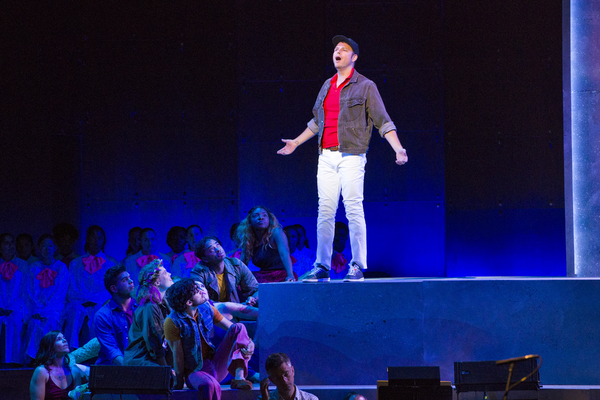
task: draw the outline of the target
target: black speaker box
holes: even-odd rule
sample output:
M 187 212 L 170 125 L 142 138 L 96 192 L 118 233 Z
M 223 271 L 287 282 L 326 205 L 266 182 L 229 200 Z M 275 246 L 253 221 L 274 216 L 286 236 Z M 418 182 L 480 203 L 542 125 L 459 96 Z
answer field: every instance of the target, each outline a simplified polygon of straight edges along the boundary
M 497 365 L 495 361 L 478 361 L 474 362 L 454 362 L 454 381 L 457 392 L 478 391 L 505 391 L 509 373 L 509 364 Z M 537 368 L 537 359 L 532 359 L 519 362 L 514 364 L 511 380 L 511 384 L 515 383 L 532 372 Z M 539 390 L 539 370 L 524 382 L 515 387 L 513 390 Z
M 24 369 L 10 369 L 0 370 L 0 400 L 26 399 L 30 398 L 29 390 L 30 383 L 34 370 L 33 368 L 28 368 Z
M 161 394 L 169 396 L 172 394 L 172 387 L 173 377 L 171 368 L 168 366 L 111 366 L 93 365 L 90 370 L 89 387 L 92 397 L 96 394 Z
M 406 387 L 384 386 L 380 386 L 377 390 L 377 399 L 380 400 L 452 400 L 452 386 L 425 387 Z
M 428 366 L 416 367 L 410 366 L 412 367 L 388 367 L 388 384 L 392 387 L 436 387 L 440 386 L 440 369 L 438 366 L 432 367 Z

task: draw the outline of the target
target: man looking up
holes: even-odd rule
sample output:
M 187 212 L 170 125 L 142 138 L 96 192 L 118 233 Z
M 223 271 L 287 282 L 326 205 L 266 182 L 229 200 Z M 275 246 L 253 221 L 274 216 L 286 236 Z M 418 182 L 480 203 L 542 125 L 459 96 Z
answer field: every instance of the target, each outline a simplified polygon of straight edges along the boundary
M 356 71 L 354 67 L 359 55 L 359 47 L 355 41 L 342 35 L 336 35 L 332 41 L 334 46 L 333 61 L 337 73 L 323 84 L 313 108 L 313 119 L 308 123 L 308 127 L 295 139 L 281 139 L 286 144 L 277 154 L 288 155 L 293 153 L 298 146 L 318 134 L 319 157 L 317 178 L 319 201 L 317 227 L 317 253 L 313 270 L 302 280 L 306 282 L 329 281 L 335 218 L 340 192 L 342 195 L 349 226 L 352 254 L 349 271 L 344 280 L 350 282 L 364 280 L 362 270 L 367 268 L 366 229 L 363 206 L 363 190 L 366 155 L 373 126 L 379 130 L 380 135 L 386 139 L 394 151 L 396 164 L 402 165 L 408 161 L 406 150 L 401 145 L 396 133 L 396 128 L 386 111 L 376 86 L 373 82 Z
M 219 239 L 213 236 L 207 236 L 197 242 L 196 249 L 196 254 L 200 261 L 193 269 L 190 276 L 197 281 L 201 281 L 207 288 L 209 294 L 210 300 L 218 302 L 228 302 L 241 303 L 245 302 L 252 306 L 258 305 L 258 283 L 252 273 L 243 262 L 236 258 L 227 257 Z
M 96 364 L 109 365 L 122 365 L 124 350 L 128 344 L 128 332 L 132 322 L 134 310 L 138 307 L 132 296 L 134 285 L 133 281 L 123 265 L 118 264 L 108 269 L 104 276 L 104 284 L 111 296 L 111 300 L 97 311 L 94 317 L 94 323 L 96 331 L 96 335 L 101 347 Z
M 167 291 L 167 301 L 173 310 L 165 320 L 164 325 L 165 336 L 172 351 L 176 376 L 175 389 L 181 389 L 185 381 L 188 387 L 198 390 L 199 398 L 207 400 L 221 400 L 221 382 L 229 372 L 234 378 L 231 382 L 231 389 L 252 390 L 252 383 L 245 379 L 247 372 L 247 364 L 254 351 L 254 344 L 249 338 L 244 324 L 234 324 L 222 316 L 208 301 L 208 294 L 203 284 L 186 277 L 172 285 Z M 210 342 L 210 335 L 214 324 L 228 331 L 217 348 Z

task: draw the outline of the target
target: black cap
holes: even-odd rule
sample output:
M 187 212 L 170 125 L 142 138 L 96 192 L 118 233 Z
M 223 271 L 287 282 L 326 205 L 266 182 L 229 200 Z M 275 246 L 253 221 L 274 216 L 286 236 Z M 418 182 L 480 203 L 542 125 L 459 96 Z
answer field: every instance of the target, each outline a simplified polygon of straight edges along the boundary
M 357 43 L 353 40 L 342 35 L 336 35 L 332 40 L 333 45 L 336 46 L 339 42 L 343 42 L 348 44 L 356 55 L 359 55 L 359 47 Z

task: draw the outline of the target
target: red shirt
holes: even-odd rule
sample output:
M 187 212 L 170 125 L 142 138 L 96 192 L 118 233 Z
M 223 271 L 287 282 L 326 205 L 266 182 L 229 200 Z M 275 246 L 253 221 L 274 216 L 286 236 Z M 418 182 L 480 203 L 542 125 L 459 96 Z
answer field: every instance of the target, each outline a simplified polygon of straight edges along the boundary
M 331 86 L 323 104 L 325 117 L 324 126 L 323 141 L 322 146 L 324 149 L 336 146 L 339 146 L 338 135 L 338 120 L 340 108 L 340 94 L 341 90 L 349 81 L 353 75 L 354 70 L 353 68 L 348 77 L 341 83 L 339 87 L 337 85 L 338 74 L 336 72 L 331 81 Z

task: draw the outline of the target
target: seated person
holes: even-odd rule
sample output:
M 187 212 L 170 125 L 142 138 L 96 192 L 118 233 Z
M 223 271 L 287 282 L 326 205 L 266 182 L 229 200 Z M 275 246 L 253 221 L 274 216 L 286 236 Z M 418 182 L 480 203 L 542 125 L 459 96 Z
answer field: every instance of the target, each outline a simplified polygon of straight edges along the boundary
M 141 269 L 150 262 L 156 259 L 163 259 L 163 265 L 167 271 L 171 271 L 171 264 L 170 257 L 158 250 L 158 245 L 157 236 L 154 230 L 150 228 L 144 228 L 140 234 L 140 238 L 141 250 L 134 254 L 125 258 L 122 262 L 129 273 L 131 277 L 137 277 Z
M 70 277 L 69 288 L 67 294 L 67 304 L 61 316 L 61 324 L 64 328 L 64 333 L 73 349 L 80 346 L 80 338 L 83 344 L 95 335 L 93 324 L 95 314 L 107 300 L 107 295 L 103 285 L 104 276 L 107 270 L 117 264 L 117 260 L 105 254 L 104 249 L 106 238 L 104 230 L 99 225 L 92 225 L 87 230 L 84 248 L 86 253 L 72 261 L 69 267 Z
M 265 367 L 268 377 L 262 380 L 260 384 L 260 389 L 263 400 L 318 400 L 317 396 L 298 389 L 294 382 L 295 371 L 288 356 L 284 353 L 273 353 L 268 356 L 265 362 Z M 276 390 L 269 393 L 268 389 L 270 381 L 276 386 Z
M 19 258 L 25 261 L 29 264 L 31 264 L 39 260 L 35 253 L 35 246 L 33 238 L 31 234 L 26 233 L 22 233 L 17 236 L 16 241 L 16 247 L 18 254 Z
M 175 281 L 181 278 L 190 278 L 190 273 L 193 268 L 199 261 L 195 254 L 195 243 L 201 239 L 202 235 L 202 230 L 200 226 L 196 225 L 191 225 L 186 229 L 188 248 L 185 252 L 175 259 L 171 269 L 171 274 L 175 277 Z
M 242 249 L 241 260 L 247 265 L 250 261 L 261 270 L 253 272 L 259 283 L 272 282 L 292 282 L 298 278 L 294 273 L 286 236 L 272 212 L 263 206 L 255 206 L 248 213 L 246 218 L 241 221 L 237 229 L 238 241 Z
M 55 259 L 62 261 L 68 268 L 73 260 L 79 256 L 74 250 L 74 246 L 80 235 L 78 230 L 74 225 L 64 222 L 56 225 L 52 228 L 52 230 L 56 245 L 58 249 L 55 255 Z
M 35 357 L 40 340 L 46 332 L 58 330 L 61 313 L 65 305 L 70 276 L 67 266 L 62 262 L 54 258 L 56 250 L 54 239 L 50 234 L 43 234 L 38 240 L 38 246 L 40 250 L 40 260 L 30 265 L 23 287 L 25 301 L 24 324 L 24 333 L 22 344 L 25 352 L 25 364 Z
M 63 334 L 58 331 L 51 331 L 43 336 L 40 342 L 35 359 L 36 368 L 30 382 L 30 398 L 33 400 L 62 400 L 70 398 L 69 393 L 75 390 L 77 386 L 81 385 L 82 379 L 89 374 L 89 367 L 82 365 L 70 363 L 69 355 L 69 345 Z
M 140 227 L 134 227 L 129 230 L 128 235 L 128 247 L 126 250 L 126 257 L 133 255 L 140 251 L 141 249 L 139 238 L 142 228 Z
M 175 389 L 181 389 L 186 381 L 188 388 L 199 390 L 198 397 L 207 400 L 221 400 L 221 382 L 229 372 L 234 378 L 231 382 L 231 389 L 252 390 L 252 383 L 246 380 L 248 361 L 254 352 L 254 343 L 249 339 L 244 324 L 234 324 L 222 316 L 208 301 L 208 293 L 202 283 L 187 278 L 174 283 L 167 291 L 167 300 L 173 310 L 166 319 L 164 325 L 165 335 L 173 354 L 176 377 Z M 216 349 L 209 339 L 214 324 L 228 331 L 223 340 Z
M 166 254 L 172 266 L 176 259 L 187 250 L 187 237 L 186 228 L 179 226 L 174 226 L 170 228 L 167 234 L 166 242 L 171 251 Z
M 202 282 L 208 291 L 210 300 L 214 302 L 220 313 L 229 318 L 234 316 L 240 319 L 256 320 L 258 316 L 258 283 L 252 273 L 243 262 L 238 259 L 227 257 L 218 238 L 213 236 L 208 236 L 201 239 L 196 245 L 196 254 L 200 261 L 192 270 L 191 275 L 194 280 Z
M 238 226 L 239 228 L 239 222 L 235 222 L 230 228 L 230 239 L 234 245 L 235 247 L 234 249 L 227 253 L 228 256 L 234 258 L 238 258 L 238 260 L 241 256 L 241 250 L 240 246 L 238 242 L 237 231 Z
M 128 333 L 133 319 L 133 315 L 137 305 L 135 301 L 132 297 L 132 293 L 134 289 L 134 283 L 124 266 L 119 264 L 108 269 L 104 276 L 104 285 L 111 297 L 108 303 L 104 304 L 96 313 L 94 317 L 95 332 L 100 344 L 100 350 L 96 364 L 105 365 L 123 365 L 123 353 L 128 344 Z
M 167 290 L 173 283 L 170 273 L 165 270 L 161 260 L 155 260 L 142 268 L 139 275 L 139 283 L 137 301 L 139 305 L 134 314 L 133 321 L 129 330 L 129 344 L 124 352 L 124 365 L 160 366 L 169 365 L 163 345 L 164 341 L 164 321 L 170 311 L 166 301 L 165 294 Z
M 21 354 L 21 330 L 23 322 L 23 309 L 24 305 L 23 298 L 21 291 L 23 282 L 26 276 L 29 266 L 25 260 L 16 257 L 15 238 L 9 233 L 0 234 L 0 333 L 4 328 L 4 335 L 0 335 L 0 339 L 4 339 L 0 343 L 0 363 L 13 364 L 22 364 L 24 360 Z

